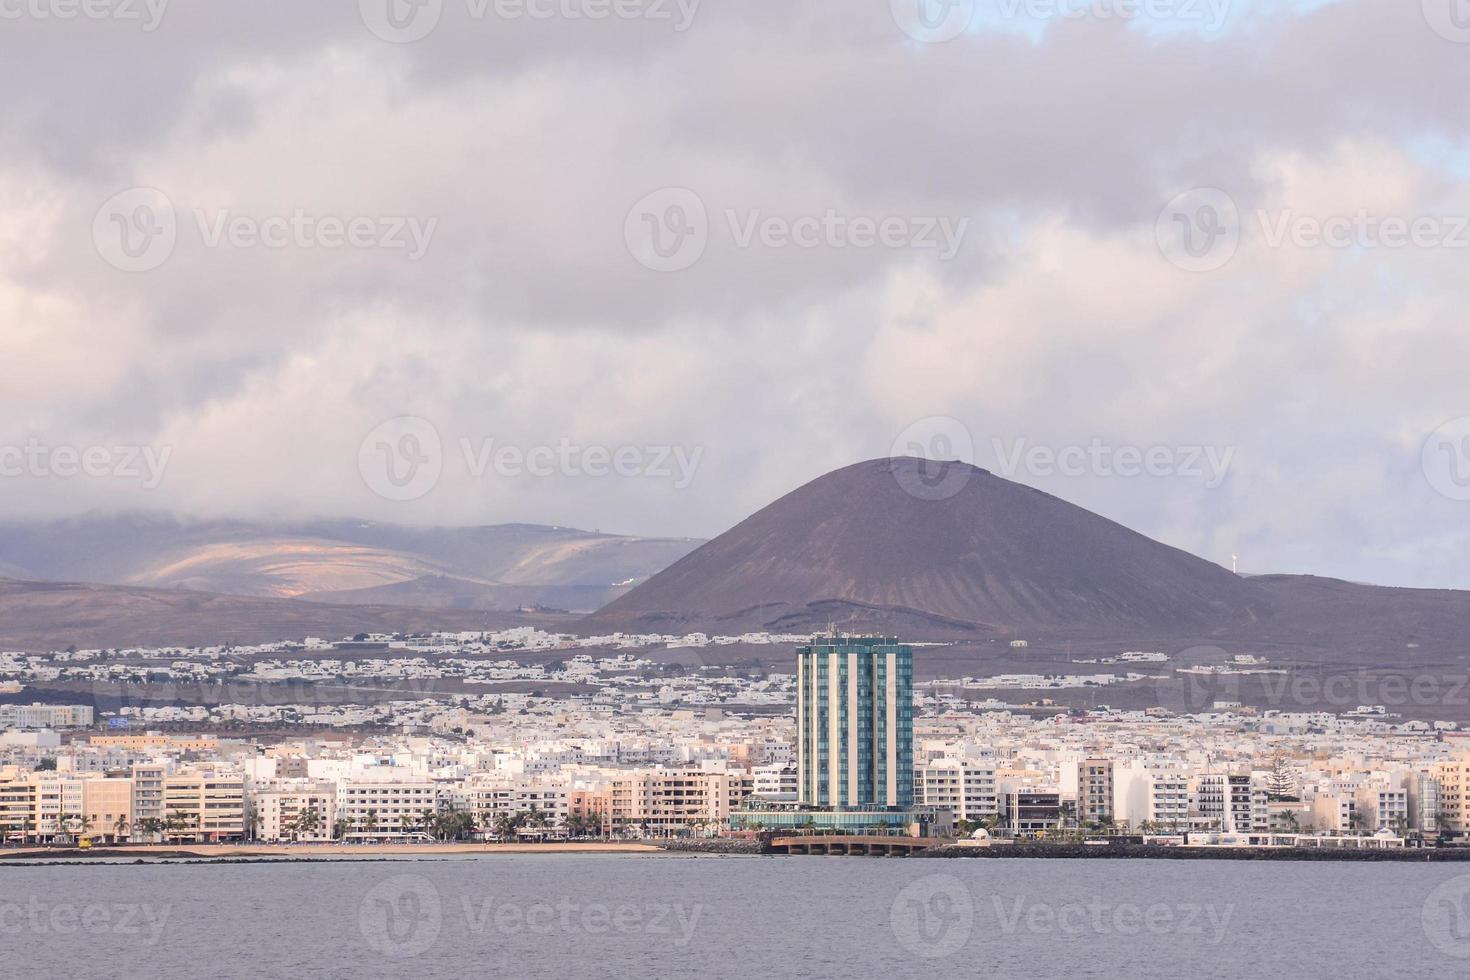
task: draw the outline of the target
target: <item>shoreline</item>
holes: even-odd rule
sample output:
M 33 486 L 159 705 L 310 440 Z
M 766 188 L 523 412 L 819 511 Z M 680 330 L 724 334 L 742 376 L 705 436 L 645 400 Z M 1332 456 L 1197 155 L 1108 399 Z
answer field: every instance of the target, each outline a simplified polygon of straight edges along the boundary
M 436 844 L 343 845 L 337 844 L 260 844 L 106 845 L 84 850 L 73 847 L 0 849 L 0 864 L 31 866 L 59 864 L 82 865 L 92 863 L 114 865 L 131 858 L 133 863 L 277 863 L 343 861 L 373 861 L 412 858 L 439 858 L 461 856 L 525 854 L 599 854 L 656 855 L 670 853 L 660 846 L 629 842 L 561 842 L 540 844 L 455 842 Z

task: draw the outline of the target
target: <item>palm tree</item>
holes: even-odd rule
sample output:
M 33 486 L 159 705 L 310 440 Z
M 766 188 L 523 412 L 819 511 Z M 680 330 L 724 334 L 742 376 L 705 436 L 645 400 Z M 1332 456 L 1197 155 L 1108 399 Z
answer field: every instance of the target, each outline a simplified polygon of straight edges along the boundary
M 1437 811 L 1434 818 L 1437 835 L 1441 838 L 1448 838 L 1452 836 L 1454 831 L 1453 823 L 1447 814 L 1442 811 Z
M 260 827 L 263 821 L 263 816 L 258 810 L 252 809 L 248 814 L 245 820 L 245 830 L 249 840 L 258 840 L 259 832 Z
M 536 831 L 541 832 L 540 836 L 544 839 L 545 831 L 550 822 L 546 813 L 540 809 L 537 805 L 533 804 L 525 817 L 524 825 Z
M 502 840 L 512 838 L 521 825 L 523 817 L 519 812 L 501 811 L 494 817 L 494 825 L 495 835 Z
M 332 836 L 334 840 L 339 841 L 343 840 L 348 832 L 351 828 L 351 822 L 344 818 L 339 817 L 332 823 Z
M 366 835 L 370 837 L 376 834 L 378 826 L 378 815 L 376 809 L 370 809 L 366 811 L 363 828 Z
M 129 821 L 127 814 L 120 814 L 113 823 L 114 843 L 120 842 L 122 837 L 127 833 Z
M 86 814 L 74 815 L 63 815 L 58 818 L 59 825 L 67 836 L 73 841 L 79 841 L 81 837 L 86 836 L 92 828 L 94 820 L 91 816 Z

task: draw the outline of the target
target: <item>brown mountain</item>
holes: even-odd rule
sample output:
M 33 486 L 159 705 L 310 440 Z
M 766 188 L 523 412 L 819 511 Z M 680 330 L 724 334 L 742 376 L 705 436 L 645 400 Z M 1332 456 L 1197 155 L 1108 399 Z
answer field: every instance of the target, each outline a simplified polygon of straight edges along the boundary
M 1271 612 L 1272 604 L 1263 588 L 1214 564 L 1162 544 L 1062 500 L 967 465 L 899 458 L 867 461 L 828 474 L 786 495 L 599 611 L 589 620 L 592 626 L 625 624 L 667 629 L 694 628 L 799 630 L 836 623 L 864 623 L 924 631 L 1006 631 L 1039 628 L 1154 628 L 1188 630 L 1247 624 Z
M 459 528 L 405 526 L 353 520 L 327 520 L 286 524 L 221 520 L 187 521 L 160 514 L 90 515 L 46 523 L 0 524 L 0 576 L 35 581 L 85 582 L 268 598 L 292 598 L 325 603 L 507 610 L 536 605 L 583 611 L 594 610 L 689 552 L 700 542 L 682 539 L 628 537 L 566 528 L 516 524 Z
M 0 579 L 0 649 L 39 652 L 68 648 L 236 644 L 250 644 L 317 636 L 336 639 L 362 632 L 471 631 L 534 624 L 555 631 L 566 617 L 377 606 L 341 606 L 285 599 L 214 595 L 201 592 Z

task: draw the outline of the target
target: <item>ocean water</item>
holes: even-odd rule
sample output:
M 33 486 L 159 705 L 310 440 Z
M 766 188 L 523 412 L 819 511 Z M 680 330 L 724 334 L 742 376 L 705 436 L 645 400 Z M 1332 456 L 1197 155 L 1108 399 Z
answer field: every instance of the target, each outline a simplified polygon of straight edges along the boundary
M 990 975 L 1009 977 L 1256 977 L 1327 978 L 1463 974 L 1470 965 L 1470 873 L 1454 864 L 900 859 L 598 855 L 506 855 L 394 861 L 196 865 L 0 866 L 0 977 L 546 977 L 891 978 Z

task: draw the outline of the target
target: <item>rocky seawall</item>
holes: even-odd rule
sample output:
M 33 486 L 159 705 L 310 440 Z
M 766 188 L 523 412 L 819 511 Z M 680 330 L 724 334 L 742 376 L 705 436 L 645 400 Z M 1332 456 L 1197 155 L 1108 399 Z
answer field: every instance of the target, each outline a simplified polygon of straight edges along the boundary
M 918 853 L 916 857 L 953 858 L 1009 858 L 1219 860 L 1251 861 L 1256 860 L 1397 862 L 1419 862 L 1470 861 L 1470 848 L 1428 848 L 1394 849 L 1205 847 L 1116 844 L 1101 846 L 1057 843 L 1047 844 L 1018 843 L 989 846 L 975 846 L 960 844 L 942 844 Z

